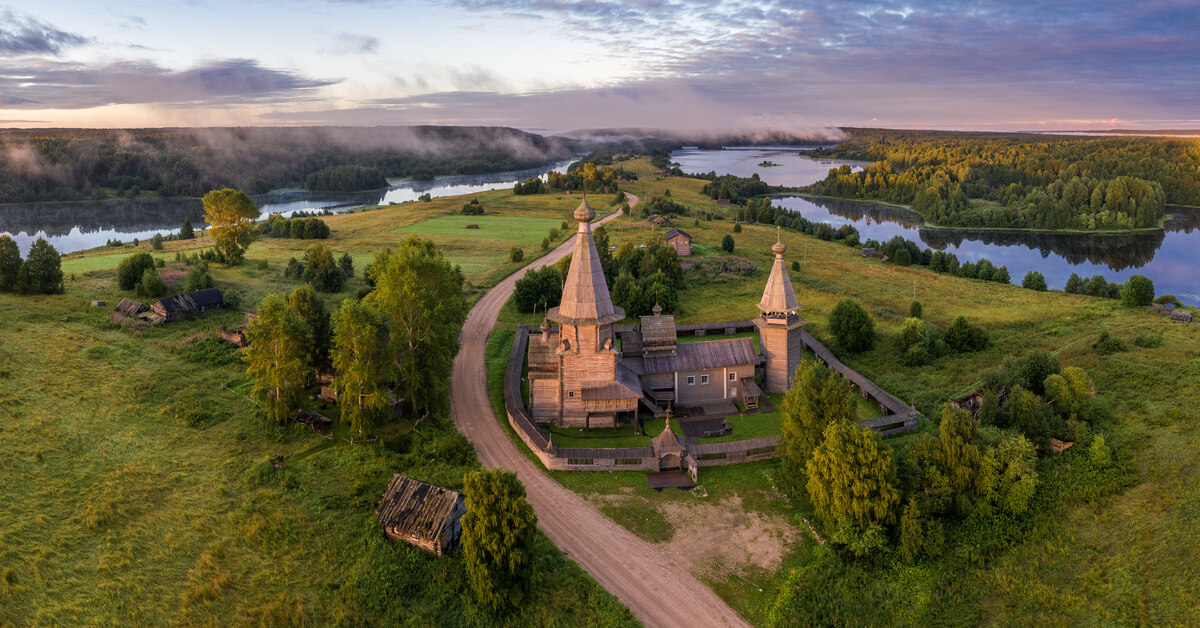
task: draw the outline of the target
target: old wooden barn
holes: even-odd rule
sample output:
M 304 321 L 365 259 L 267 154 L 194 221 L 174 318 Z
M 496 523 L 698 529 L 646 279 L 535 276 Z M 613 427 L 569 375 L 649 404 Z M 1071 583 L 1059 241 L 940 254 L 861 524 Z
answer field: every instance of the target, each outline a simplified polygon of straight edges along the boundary
M 439 557 L 457 545 L 462 530 L 461 519 L 466 510 L 464 498 L 457 492 L 396 474 L 383 496 L 376 511 L 377 518 L 386 536 L 393 540 L 401 540 Z
M 223 293 L 215 287 L 201 290 L 179 294 L 161 299 L 151 306 L 151 310 L 166 322 L 186 319 L 201 313 L 224 305 Z

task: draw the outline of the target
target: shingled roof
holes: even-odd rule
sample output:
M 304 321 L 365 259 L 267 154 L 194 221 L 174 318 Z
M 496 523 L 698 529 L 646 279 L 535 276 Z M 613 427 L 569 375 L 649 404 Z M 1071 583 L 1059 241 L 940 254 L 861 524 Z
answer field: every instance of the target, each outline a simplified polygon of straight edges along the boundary
M 772 246 L 775 258 L 763 295 L 757 307 L 766 314 L 783 314 L 793 312 L 800 308 L 790 277 L 784 265 L 783 255 L 787 247 L 781 242 L 781 233 L 776 244 Z
M 456 542 L 461 531 L 461 517 L 466 511 L 464 498 L 457 492 L 396 474 L 382 498 L 376 512 L 378 522 L 383 526 L 384 534 L 394 540 L 402 540 L 440 556 Z
M 196 291 L 183 293 L 163 298 L 157 302 L 167 314 L 182 310 L 191 311 L 206 307 L 223 303 L 223 295 L 218 288 L 209 288 Z
M 614 306 L 604 277 L 603 268 L 591 232 L 590 225 L 596 214 L 584 199 L 573 215 L 579 222 L 572 259 L 564 286 L 560 306 L 549 310 L 547 318 L 560 324 L 575 325 L 591 325 L 611 323 L 625 318 L 623 309 Z
M 646 355 L 643 359 L 643 373 L 659 373 L 689 371 L 758 364 L 759 358 L 754 350 L 752 338 L 738 338 L 680 343 L 676 346 L 675 355 L 659 356 Z

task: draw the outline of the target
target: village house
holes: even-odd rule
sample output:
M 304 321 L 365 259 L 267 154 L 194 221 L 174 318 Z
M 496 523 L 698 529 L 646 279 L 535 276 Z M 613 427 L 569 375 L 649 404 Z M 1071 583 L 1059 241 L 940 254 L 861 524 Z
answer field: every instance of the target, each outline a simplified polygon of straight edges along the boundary
M 669 246 L 675 249 L 677 254 L 682 257 L 692 255 L 692 236 L 684 231 L 677 228 L 672 228 L 665 234 L 665 243 Z
M 639 325 L 622 331 L 618 348 L 614 324 L 625 317 L 623 309 L 613 306 L 589 225 L 596 214 L 584 200 L 574 214 L 580 224 L 560 306 L 550 309 L 540 328 L 542 335 L 530 339 L 527 356 L 531 414 L 536 421 L 555 423 L 560 426 L 613 427 L 622 419 L 634 417 L 640 405 L 661 417 L 677 406 L 685 407 L 718 404 L 732 408 L 735 401 L 755 408 L 762 393 L 755 381 L 756 368 L 763 367 L 765 389 L 774 392 L 786 392 L 802 351 L 801 327 L 806 322 L 796 313 L 800 307 L 782 258 L 787 246 L 778 241 L 772 248 L 776 258 L 758 307 L 763 314 L 753 322 L 759 330 L 762 355 L 756 352 L 751 337 L 679 343 L 674 318 L 655 306 L 652 315 L 639 317 Z
M 383 495 L 376 511 L 376 517 L 388 539 L 402 541 L 440 557 L 457 545 L 462 531 L 461 518 L 466 511 L 464 497 L 457 492 L 396 474 Z

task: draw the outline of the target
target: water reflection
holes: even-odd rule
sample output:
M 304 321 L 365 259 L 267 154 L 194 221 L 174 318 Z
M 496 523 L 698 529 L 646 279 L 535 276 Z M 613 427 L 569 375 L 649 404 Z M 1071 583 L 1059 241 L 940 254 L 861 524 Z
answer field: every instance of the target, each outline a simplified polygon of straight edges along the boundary
M 65 253 L 103 246 L 110 240 L 129 241 L 177 233 L 185 219 L 197 227 L 203 226 L 203 208 L 199 198 L 140 201 L 124 199 L 102 201 L 56 202 L 0 205 L 0 232 L 14 237 L 24 256 L 37 237 L 44 237 L 61 252 Z M 391 189 L 348 193 L 283 190 L 253 197 L 264 217 L 274 212 L 289 216 L 300 211 L 342 211 L 363 206 L 415 201 L 426 192 L 432 197 L 466 194 L 506 187 L 530 177 L 540 176 L 551 170 L 563 171 L 572 162 L 564 161 L 546 167 L 481 175 L 448 176 L 422 182 L 402 180 L 393 180 Z
M 779 198 L 776 204 L 799 213 L 809 220 L 839 226 L 850 223 L 859 231 L 862 240 L 873 239 L 881 242 L 898 235 L 928 248 L 955 253 L 961 261 L 976 261 L 985 258 L 998 265 L 1007 266 L 1015 282 L 1019 283 L 1026 271 L 1037 270 L 1043 273 L 1051 287 L 1061 289 L 1072 272 L 1085 277 L 1100 273 L 1110 281 L 1123 282 L 1134 273 L 1146 275 L 1154 281 L 1159 294 L 1173 293 L 1187 303 L 1200 303 L 1200 292 L 1193 260 L 1200 248 L 1200 210 L 1170 206 L 1167 211 L 1174 215 L 1163 230 L 1122 234 L 1093 234 L 926 228 L 920 215 L 904 208 L 868 202 L 836 199 Z

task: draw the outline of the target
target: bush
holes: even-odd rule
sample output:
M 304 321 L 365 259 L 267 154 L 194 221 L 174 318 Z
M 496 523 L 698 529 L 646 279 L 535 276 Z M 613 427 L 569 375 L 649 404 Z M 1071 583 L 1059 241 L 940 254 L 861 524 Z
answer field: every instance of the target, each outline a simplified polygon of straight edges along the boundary
M 721 247 L 725 252 L 729 253 L 733 253 L 735 247 L 735 243 L 734 239 L 731 235 L 727 234 L 722 238 Z
M 483 215 L 485 212 L 483 207 L 477 198 L 475 198 L 462 206 L 460 213 L 463 215 Z
M 1147 306 L 1153 302 L 1155 294 L 1155 289 L 1152 280 L 1142 275 L 1134 274 L 1125 283 L 1120 293 L 1122 304 L 1132 307 Z
M 1119 339 L 1110 335 L 1108 331 L 1106 330 L 1101 332 L 1097 340 L 1092 346 L 1097 352 L 1103 355 L 1108 355 L 1113 353 L 1122 352 L 1127 350 L 1125 343 Z
M 183 291 L 193 291 L 210 288 L 214 286 L 213 280 L 208 271 L 207 263 L 202 263 L 190 268 L 185 276 L 183 287 Z
M 850 299 L 843 299 L 831 312 L 829 321 L 830 331 L 838 345 L 844 350 L 853 353 L 869 350 L 873 348 L 875 339 L 874 323 L 869 314 L 856 302 Z
M 354 271 L 353 260 L 349 253 L 344 253 L 342 257 L 338 261 L 338 266 L 342 271 L 347 279 L 354 276 Z
M 742 227 L 741 223 L 738 223 L 736 221 L 733 227 L 733 232 L 736 233 L 741 233 L 742 231 Z
M 798 260 L 793 260 L 791 264 L 791 270 L 795 272 L 800 272 L 801 268 L 800 264 Z
M 151 246 L 153 250 L 163 250 L 163 245 L 164 239 L 162 235 L 157 232 L 153 237 L 151 242 Z
M 1163 342 L 1163 337 L 1162 333 L 1145 333 L 1135 337 L 1133 341 L 1134 345 L 1143 348 L 1155 348 L 1161 346 Z
M 957 353 L 966 353 L 979 351 L 987 347 L 990 340 L 987 331 L 980 326 L 969 323 L 965 317 L 957 316 L 945 336 L 945 343 L 949 348 Z
M 142 279 L 138 288 L 138 293 L 153 298 L 160 298 L 166 295 L 167 291 L 167 287 L 155 268 L 151 267 L 144 270 Z
M 509 254 L 509 258 L 510 262 L 520 263 L 524 258 L 524 252 L 522 248 L 518 247 L 511 247 Z
M 155 267 L 155 261 L 152 255 L 146 252 L 138 252 L 121 261 L 117 269 L 117 275 L 118 287 L 122 290 L 133 290 L 141 283 L 146 270 Z
M 1159 304 L 1172 304 L 1178 307 L 1182 307 L 1184 304 L 1173 294 L 1167 294 L 1155 298 L 1153 302 Z
M 1025 276 L 1022 282 L 1022 287 L 1028 289 L 1039 291 L 1047 291 L 1048 287 L 1044 275 L 1038 271 L 1029 271 Z
M 909 314 L 910 318 L 915 318 L 919 319 L 922 318 L 923 312 L 923 308 L 922 304 L 918 301 L 913 300 L 910 305 L 910 309 Z
M 283 273 L 285 278 L 298 280 L 302 278 L 304 273 L 304 266 L 293 256 L 286 265 Z

